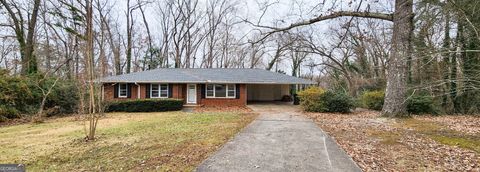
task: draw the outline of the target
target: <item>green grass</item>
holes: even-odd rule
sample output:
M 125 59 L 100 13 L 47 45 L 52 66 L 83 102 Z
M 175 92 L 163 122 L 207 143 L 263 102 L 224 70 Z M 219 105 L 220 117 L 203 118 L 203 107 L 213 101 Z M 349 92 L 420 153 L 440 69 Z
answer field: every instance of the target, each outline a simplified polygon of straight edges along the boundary
M 457 131 L 451 130 L 446 127 L 436 123 L 410 118 L 411 119 L 406 119 L 402 121 L 401 125 L 408 128 L 413 129 L 418 132 L 439 143 L 452 146 L 457 146 L 465 149 L 469 149 L 474 151 L 480 154 L 480 137 L 477 135 L 470 135 Z
M 97 140 L 90 142 L 83 141 L 84 133 L 83 121 L 78 121 L 71 118 L 64 118 L 52 120 L 39 124 L 25 124 L 0 128 L 0 155 L 0 163 L 25 163 L 28 171 L 123 171 L 127 170 L 134 171 L 154 170 L 167 171 L 190 171 L 203 160 L 254 119 L 255 114 L 223 113 L 213 113 L 191 114 L 180 112 L 166 112 L 162 113 L 113 113 L 99 121 L 99 127 L 97 131 Z
M 448 145 L 457 146 L 463 148 L 472 150 L 478 153 L 480 153 L 480 139 L 478 139 L 460 136 L 455 136 L 449 135 L 451 136 L 437 135 L 430 135 L 430 138 L 440 143 Z
M 434 122 L 425 121 L 413 118 L 407 118 L 401 119 L 394 126 L 404 129 L 408 131 L 417 133 L 429 138 L 441 144 L 453 146 L 457 146 L 462 148 L 472 150 L 480 154 L 480 137 L 477 135 L 470 135 L 457 131 L 452 130 L 447 128 L 447 127 Z M 366 132 L 371 136 L 380 139 L 380 143 L 384 145 L 391 145 L 400 144 L 399 140 L 401 139 L 402 135 L 409 134 L 408 132 L 403 132 L 402 130 L 396 131 L 383 131 L 370 129 Z

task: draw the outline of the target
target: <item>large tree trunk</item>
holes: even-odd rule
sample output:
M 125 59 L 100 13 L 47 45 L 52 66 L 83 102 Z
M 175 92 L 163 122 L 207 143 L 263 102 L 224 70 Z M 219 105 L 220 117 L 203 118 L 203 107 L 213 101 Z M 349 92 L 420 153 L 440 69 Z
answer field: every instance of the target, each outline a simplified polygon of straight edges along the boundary
M 395 117 L 406 114 L 406 102 L 407 82 L 406 78 L 407 60 L 411 54 L 411 37 L 413 30 L 413 0 L 396 0 L 395 5 L 395 12 L 393 18 L 394 25 L 393 27 L 392 48 L 388 63 L 387 74 L 387 83 L 385 101 L 382 111 L 383 115 L 391 117 Z
M 133 9 L 130 8 L 130 0 L 128 0 L 127 3 L 127 14 L 126 12 L 127 20 L 127 38 L 126 57 L 126 73 L 130 73 L 131 69 L 131 65 L 132 49 L 132 35 L 133 23 L 132 14 L 131 14 Z
M 21 61 L 23 61 L 23 65 L 27 65 L 26 66 L 22 66 L 22 69 L 23 73 L 36 73 L 38 70 L 37 61 L 36 57 L 33 52 L 34 50 L 34 43 L 35 45 L 34 37 L 37 18 L 40 4 L 40 0 L 35 0 L 33 9 L 32 14 L 30 20 L 28 24 L 28 31 L 26 40 L 25 55 L 24 59 Z

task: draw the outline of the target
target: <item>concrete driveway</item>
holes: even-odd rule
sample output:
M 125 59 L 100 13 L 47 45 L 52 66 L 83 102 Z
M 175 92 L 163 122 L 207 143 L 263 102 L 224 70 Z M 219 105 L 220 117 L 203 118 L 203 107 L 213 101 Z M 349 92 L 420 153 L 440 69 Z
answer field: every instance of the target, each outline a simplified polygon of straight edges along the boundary
M 233 139 L 227 143 L 217 152 L 202 163 L 196 170 L 201 172 L 206 171 L 313 171 L 361 171 L 349 156 L 311 120 L 303 116 L 297 106 L 289 105 L 267 104 L 258 104 L 248 106 L 256 112 L 260 113 L 259 117 L 249 125 Z

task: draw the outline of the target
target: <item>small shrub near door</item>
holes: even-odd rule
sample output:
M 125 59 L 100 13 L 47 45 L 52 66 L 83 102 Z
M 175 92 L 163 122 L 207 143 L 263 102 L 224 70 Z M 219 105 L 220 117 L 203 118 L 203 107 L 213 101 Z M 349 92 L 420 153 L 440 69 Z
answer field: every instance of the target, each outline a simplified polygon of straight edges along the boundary
M 312 87 L 305 90 L 299 92 L 298 94 L 300 98 L 300 104 L 305 111 L 312 112 L 336 112 L 345 113 L 350 112 L 351 109 L 355 108 L 355 103 L 352 97 L 345 93 L 341 92 L 334 91 L 328 90 L 330 91 L 324 91 L 323 89 L 316 87 Z
M 384 102 L 384 98 L 385 94 L 383 91 L 365 91 L 362 95 L 360 99 L 362 104 L 366 108 L 374 110 L 381 110 L 383 106 Z
M 181 99 L 144 99 L 140 100 L 134 100 L 116 101 L 108 103 L 108 104 L 105 111 L 108 112 L 155 112 L 170 111 L 174 111 L 181 110 L 183 106 L 183 100 Z

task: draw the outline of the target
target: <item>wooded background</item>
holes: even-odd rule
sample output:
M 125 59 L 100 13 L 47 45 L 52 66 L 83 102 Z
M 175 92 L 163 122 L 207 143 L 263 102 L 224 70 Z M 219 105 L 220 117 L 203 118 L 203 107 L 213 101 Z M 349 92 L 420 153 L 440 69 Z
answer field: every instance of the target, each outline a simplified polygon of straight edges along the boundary
M 38 84 L 43 96 L 58 82 L 75 82 L 80 87 L 86 87 L 88 72 L 89 43 L 87 35 L 87 1 L 93 4 L 92 22 L 93 48 L 91 56 L 93 79 L 109 76 L 160 68 L 259 68 L 311 79 L 324 88 L 343 90 L 354 97 L 366 90 L 384 90 L 387 86 L 387 81 L 398 74 L 393 72 L 388 73 L 388 68 L 406 72 L 405 86 L 390 87 L 405 91 L 400 100 L 416 95 L 424 95 L 432 98 L 441 113 L 478 113 L 480 105 L 480 58 L 479 53 L 480 39 L 479 32 L 480 20 L 478 3 L 474 0 L 419 0 L 414 2 L 406 0 L 386 1 L 365 0 L 312 2 L 299 0 L 290 2 L 262 1 L 249 2 L 222 0 L 172 0 L 164 1 L 130 0 L 123 2 L 103 0 L 84 1 L 80 0 L 0 0 L 0 68 L 4 70 L 1 77 L 28 77 L 32 75 L 53 78 L 49 84 Z M 401 12 L 412 19 L 402 23 L 412 23 L 412 30 L 406 29 L 407 45 L 400 42 L 394 47 L 394 26 L 401 19 L 395 18 Z M 392 48 L 404 45 L 406 50 L 392 58 Z M 404 4 L 413 4 L 413 14 L 411 16 Z M 248 4 L 255 10 L 248 11 Z M 393 59 L 400 61 L 392 64 Z M 34 83 L 44 82 L 37 79 Z

